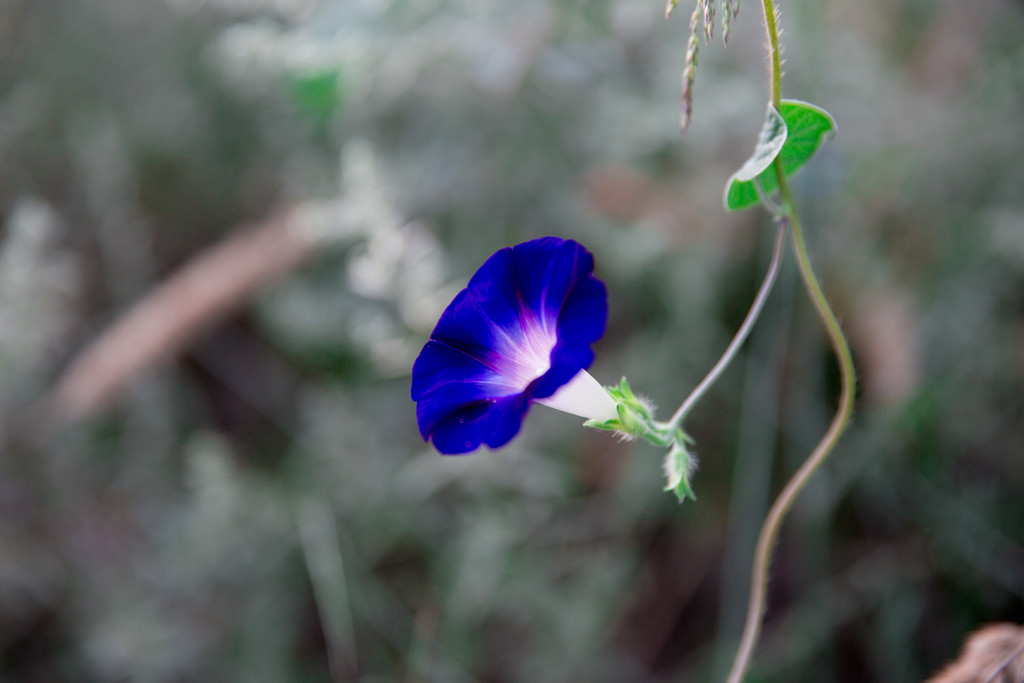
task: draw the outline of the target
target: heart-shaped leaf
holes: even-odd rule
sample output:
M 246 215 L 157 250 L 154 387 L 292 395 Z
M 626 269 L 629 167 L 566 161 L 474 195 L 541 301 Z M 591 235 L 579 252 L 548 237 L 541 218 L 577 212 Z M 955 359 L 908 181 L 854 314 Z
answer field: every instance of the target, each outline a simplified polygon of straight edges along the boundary
M 765 119 L 754 152 L 734 174 L 732 179 L 744 182 L 751 181 L 768 168 L 783 148 L 788 136 L 788 128 L 779 111 L 770 102 L 766 110 Z
M 769 168 L 777 156 L 781 162 L 784 175 L 788 178 L 793 176 L 813 155 L 825 140 L 835 132 L 836 124 L 831 115 L 822 108 L 798 100 L 783 100 L 778 110 L 769 105 L 755 152 L 729 180 L 724 193 L 723 202 L 727 210 L 735 211 L 759 204 L 758 184 L 763 195 L 769 195 L 779 187 L 774 169 Z M 772 131 L 776 131 L 781 120 L 783 132 L 767 135 Z M 771 151 L 776 143 L 778 148 L 773 155 Z M 781 136 L 782 143 L 775 142 Z

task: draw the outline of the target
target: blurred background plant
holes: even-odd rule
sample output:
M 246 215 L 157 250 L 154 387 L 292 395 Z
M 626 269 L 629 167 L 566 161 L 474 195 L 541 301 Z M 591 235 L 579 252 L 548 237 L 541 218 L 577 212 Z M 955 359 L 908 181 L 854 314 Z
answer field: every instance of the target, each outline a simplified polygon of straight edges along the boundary
M 678 137 L 679 82 L 687 35 L 684 21 L 663 22 L 663 6 L 632 1 L 483 3 L 452 0 L 2 0 L 0 21 L 0 680 L 674 681 L 722 679 L 742 625 L 753 539 L 770 497 L 823 433 L 836 385 L 832 360 L 791 266 L 786 268 L 743 357 L 687 421 L 703 463 L 695 481 L 699 502 L 680 507 L 661 489 L 659 452 L 579 429 L 571 416 L 534 410 L 521 437 L 501 452 L 444 459 L 420 442 L 408 393 L 408 367 L 443 307 L 481 261 L 499 247 L 549 233 L 578 239 L 591 249 L 610 292 L 612 320 L 592 374 L 610 385 L 622 376 L 670 410 L 715 361 L 752 299 L 772 241 L 764 215 L 723 213 L 720 189 L 754 142 L 765 102 L 761 24 L 750 6 L 733 23 L 729 47 L 702 50 L 691 131 Z M 989 621 L 1024 621 L 1024 6 L 1011 0 L 851 2 L 782 3 L 788 95 L 824 104 L 839 122 L 839 135 L 795 183 L 817 268 L 852 340 L 861 380 L 857 419 L 786 525 L 775 560 L 769 613 L 751 680 L 918 681 L 953 657 L 966 633 Z M 115 320 L 161 322 L 159 339 L 133 338 Z

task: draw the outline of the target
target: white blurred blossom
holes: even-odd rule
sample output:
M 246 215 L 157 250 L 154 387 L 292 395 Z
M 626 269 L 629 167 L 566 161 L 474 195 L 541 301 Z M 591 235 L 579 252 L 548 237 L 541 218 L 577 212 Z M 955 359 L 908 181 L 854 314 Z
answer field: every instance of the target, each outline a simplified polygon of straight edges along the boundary
M 357 139 L 343 147 L 340 164 L 341 184 L 336 198 L 302 204 L 294 214 L 293 225 L 305 238 L 325 245 L 352 244 L 349 260 L 343 275 L 348 296 L 338 297 L 334 288 L 326 291 L 308 283 L 294 282 L 283 285 L 267 295 L 263 309 L 269 323 L 288 340 L 315 339 L 333 346 L 344 340 L 358 348 L 384 374 L 405 375 L 423 342 L 418 335 L 428 332 L 460 285 L 445 282 L 444 252 L 430 228 L 422 222 L 407 220 L 393 199 L 392 184 L 369 141 Z
M 58 216 L 49 205 L 33 198 L 23 198 L 16 203 L 6 221 L 6 237 L 0 247 L 0 395 L 6 394 L 12 382 L 29 375 L 56 349 L 69 326 L 72 313 L 72 299 L 78 283 L 78 269 L 72 257 L 56 245 L 60 229 Z

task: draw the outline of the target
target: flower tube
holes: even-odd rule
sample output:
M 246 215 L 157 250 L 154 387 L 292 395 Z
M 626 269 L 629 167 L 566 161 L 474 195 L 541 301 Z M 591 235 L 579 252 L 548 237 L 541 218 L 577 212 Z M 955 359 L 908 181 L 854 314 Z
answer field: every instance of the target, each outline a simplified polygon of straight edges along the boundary
M 502 249 L 490 257 L 447 307 L 413 366 L 411 394 L 421 435 L 444 454 L 468 453 L 483 444 L 495 449 L 506 444 L 517 434 L 531 404 L 537 402 L 589 419 L 608 420 L 616 418 L 616 402 L 586 371 L 595 356 L 590 346 L 604 334 L 608 314 L 606 286 L 593 275 L 594 257 L 576 241 L 547 237 Z

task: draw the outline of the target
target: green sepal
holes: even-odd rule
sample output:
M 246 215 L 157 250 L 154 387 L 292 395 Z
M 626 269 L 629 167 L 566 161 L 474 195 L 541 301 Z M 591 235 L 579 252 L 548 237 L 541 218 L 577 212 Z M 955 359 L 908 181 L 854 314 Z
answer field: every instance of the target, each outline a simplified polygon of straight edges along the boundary
M 616 431 L 620 430 L 621 424 L 619 419 L 602 420 L 590 419 L 584 422 L 584 426 L 603 430 Z
M 682 429 L 654 419 L 649 405 L 634 394 L 624 377 L 619 385 L 604 388 L 616 403 L 618 417 L 607 420 L 588 420 L 583 425 L 598 429 L 617 432 L 627 438 L 641 438 L 656 446 L 670 448 L 664 460 L 664 470 L 667 480 L 664 490 L 673 492 L 680 503 L 688 499 L 697 500 L 690 484 L 690 478 L 695 470 L 696 459 L 689 451 L 694 442 Z
M 685 444 L 693 442 L 690 438 L 679 430 L 677 436 L 665 458 L 664 469 L 667 481 L 664 490 L 674 493 L 679 503 L 683 503 L 688 498 L 696 502 L 697 498 L 691 489 L 690 478 L 696 466 L 696 459 L 689 451 Z
M 616 403 L 618 418 L 607 420 L 588 420 L 583 425 L 595 428 L 621 432 L 630 437 L 647 437 L 653 419 L 646 404 L 633 393 L 628 384 L 627 380 L 623 378 L 618 386 L 605 387 L 606 390 Z
M 735 211 L 751 207 L 761 202 L 763 196 L 769 196 L 779 187 L 775 171 L 771 166 L 776 157 L 781 161 L 784 175 L 789 178 L 795 175 L 837 129 L 835 119 L 824 109 L 812 104 L 796 100 L 783 100 L 777 110 L 769 103 L 764 122 L 754 153 L 728 181 L 723 196 L 723 203 L 727 211 Z

